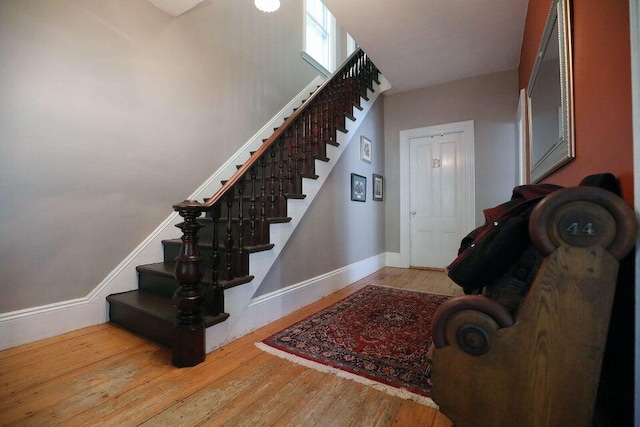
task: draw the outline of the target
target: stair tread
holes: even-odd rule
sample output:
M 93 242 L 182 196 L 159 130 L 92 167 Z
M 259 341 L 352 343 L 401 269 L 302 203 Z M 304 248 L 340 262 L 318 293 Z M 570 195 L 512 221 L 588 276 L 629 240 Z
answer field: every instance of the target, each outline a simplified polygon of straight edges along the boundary
M 172 298 L 161 296 L 140 290 L 134 290 L 107 296 L 107 300 L 112 304 L 120 304 L 125 306 L 130 309 L 165 322 L 172 327 L 175 320 L 175 316 L 177 311 L 173 303 Z M 226 312 L 217 316 L 205 315 L 202 316 L 206 327 L 225 321 L 229 316 Z
M 253 162 L 243 179 L 246 184 L 242 203 L 223 209 L 216 205 L 207 215 L 224 215 L 228 217 L 249 212 L 255 215 L 261 207 L 262 211 L 286 216 L 287 199 L 305 199 L 301 178 L 319 179 L 315 172 L 316 160 L 328 162 L 329 158 L 325 156 L 327 145 L 339 146 L 336 132 L 348 133 L 346 120 L 356 121 L 355 109 L 364 111 L 359 97 L 356 101 L 345 100 L 339 102 L 339 106 L 348 108 L 346 113 L 330 108 L 330 97 L 322 95 L 316 98 L 321 101 L 318 112 L 311 112 L 309 124 L 314 126 L 304 131 L 304 136 L 293 127 L 284 130 L 285 125 L 297 126 L 286 117 L 284 123 L 272 129 L 278 134 L 274 147 L 262 147 L 260 160 L 255 158 L 256 151 L 249 152 Z M 177 310 L 174 306 L 172 295 L 178 285 L 173 274 L 177 262 L 170 260 L 178 252 L 176 247 L 184 244 L 180 238 L 162 240 L 165 261 L 137 266 L 139 289 L 110 295 L 108 297 L 111 321 L 139 334 L 170 346 L 173 342 L 174 326 Z M 209 216 L 204 215 L 196 220 L 208 229 L 200 234 L 198 243 L 205 258 L 205 265 L 210 267 L 220 259 L 218 278 L 227 277 L 226 262 L 230 263 L 229 272 L 233 269 L 247 275 L 226 280 L 217 279 L 218 288 L 213 288 L 213 269 L 204 267 L 204 276 L 200 286 L 208 307 L 202 309 L 202 317 L 206 327 L 222 322 L 230 315 L 224 312 L 213 317 L 204 313 L 212 309 L 220 288 L 227 289 L 250 282 L 255 278 L 249 272 L 248 254 L 271 249 L 276 245 L 270 243 L 243 247 L 241 253 L 237 247 L 227 249 L 224 240 L 218 245 L 220 258 L 212 257 L 213 235 L 225 235 L 225 222 L 233 227 L 232 232 L 236 234 L 243 228 L 238 226 L 239 218 L 218 218 L 219 225 Z M 244 234 L 255 234 L 251 241 L 268 241 L 269 229 L 264 222 L 258 224 L 259 219 L 254 216 L 253 220 L 244 216 L 245 227 L 252 223 L 257 231 Z M 345 82 L 344 87 L 356 96 L 364 89 L 363 99 L 368 100 L 368 91 L 373 91 L 373 84 L 367 84 L 368 89 L 363 86 L 354 86 L 350 80 Z M 284 216 L 265 218 L 269 224 L 290 222 L 293 218 Z M 285 172 L 291 175 L 284 186 L 282 179 Z M 327 123 L 317 123 L 310 121 L 323 118 Z M 269 194 L 263 194 L 268 183 L 271 187 Z M 274 198 L 276 180 L 278 193 L 281 197 Z M 266 199 L 270 204 L 270 211 L 265 211 Z M 304 108 L 308 100 L 304 100 L 301 106 L 293 109 Z M 248 237 L 238 237 L 242 242 L 248 242 Z M 273 139 L 274 135 L 267 139 L 262 139 L 263 143 Z M 236 165 L 236 169 L 241 170 L 244 165 Z M 293 191 L 288 193 L 282 191 L 286 188 Z M 374 81 L 379 84 L 376 72 Z M 255 193 L 262 191 L 261 196 Z
M 260 244 L 262 245 L 248 246 L 244 246 L 244 250 L 249 253 L 254 253 L 272 249 L 274 246 L 274 244 Z M 202 237 L 199 240 L 199 246 L 206 248 L 212 248 L 212 238 Z M 179 237 L 174 239 L 167 239 L 162 241 L 163 244 L 170 245 L 176 245 L 178 246 L 182 244 L 182 241 Z M 220 243 L 219 246 L 220 249 L 226 249 L 224 243 Z M 236 247 L 231 249 L 237 249 Z
M 284 223 L 289 222 L 293 219 L 290 217 L 267 217 L 266 220 L 267 221 L 271 223 Z M 209 217 L 201 217 L 197 220 L 203 222 L 213 222 L 213 218 Z M 220 221 L 226 221 L 226 217 L 222 217 L 221 216 Z M 246 221 L 250 221 L 250 218 L 246 217 L 243 219 Z M 237 220 L 237 218 L 232 218 L 232 220 Z M 257 221 L 259 221 L 259 218 L 256 218 Z
M 174 277 L 174 272 L 175 262 L 159 262 L 161 263 L 156 263 L 141 265 L 135 268 L 139 272 L 147 272 L 164 276 Z M 249 275 L 227 280 L 219 280 L 219 284 L 225 289 L 231 288 L 252 281 L 255 276 Z M 212 285 L 212 269 L 204 269 L 205 274 L 201 283 L 210 286 Z
M 137 311 L 145 313 L 147 315 L 162 319 L 172 323 L 175 317 L 176 310 L 173 304 L 172 299 L 151 293 L 137 290 L 114 294 L 107 296 L 107 300 L 111 303 L 115 302 L 126 305 Z
M 293 193 L 285 193 L 284 196 L 288 199 L 305 199 L 306 197 L 306 195 L 305 194 Z

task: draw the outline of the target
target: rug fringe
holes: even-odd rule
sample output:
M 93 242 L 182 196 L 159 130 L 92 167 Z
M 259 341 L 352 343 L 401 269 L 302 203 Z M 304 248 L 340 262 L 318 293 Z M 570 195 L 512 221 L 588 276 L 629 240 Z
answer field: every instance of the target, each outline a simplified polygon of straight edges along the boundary
M 422 405 L 438 409 L 438 405 L 430 398 L 411 392 L 405 389 L 391 386 L 360 376 L 335 368 L 288 353 L 275 348 L 261 342 L 256 342 L 255 345 L 261 350 L 273 355 L 290 361 L 303 366 L 317 370 L 321 372 L 330 373 L 339 377 L 357 382 L 394 396 L 413 401 Z

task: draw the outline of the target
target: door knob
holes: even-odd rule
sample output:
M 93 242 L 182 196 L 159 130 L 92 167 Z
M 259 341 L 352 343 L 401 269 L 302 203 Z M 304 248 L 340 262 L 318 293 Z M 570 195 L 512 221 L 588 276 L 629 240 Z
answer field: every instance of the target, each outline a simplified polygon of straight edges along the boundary
M 410 211 L 411 216 L 415 216 L 416 215 L 416 211 Z

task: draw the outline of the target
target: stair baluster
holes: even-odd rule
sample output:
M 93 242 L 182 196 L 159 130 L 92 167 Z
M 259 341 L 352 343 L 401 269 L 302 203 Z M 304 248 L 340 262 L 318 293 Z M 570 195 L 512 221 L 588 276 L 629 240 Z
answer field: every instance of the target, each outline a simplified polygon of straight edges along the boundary
M 257 214 L 256 203 L 256 181 L 257 177 L 256 172 L 256 167 L 255 165 L 251 168 L 250 175 L 251 181 L 249 213 L 250 221 L 249 244 L 251 246 L 257 246 L 256 234 L 257 222 L 256 218 Z
M 224 311 L 224 289 L 220 283 L 220 275 L 219 273 L 221 260 L 220 251 L 220 238 L 218 226 L 221 216 L 221 204 L 216 204 L 211 211 L 211 216 L 213 224 L 212 231 L 212 299 L 211 316 L 220 316 Z
M 276 195 L 277 183 L 276 172 L 277 168 L 276 161 L 276 144 L 273 144 L 270 149 L 270 157 L 271 161 L 270 174 L 270 198 L 269 217 L 277 217 L 276 200 Z
M 260 157 L 261 178 L 260 191 L 260 212 L 259 233 L 261 245 L 267 241 L 267 229 L 268 225 L 267 218 L 267 161 L 266 154 Z
M 231 280 L 234 278 L 233 257 L 233 244 L 234 242 L 232 228 L 232 220 L 233 216 L 232 213 L 234 200 L 235 191 L 229 191 L 226 196 L 227 213 L 226 224 L 226 236 L 225 243 L 226 255 L 225 278 L 227 280 Z
M 278 188 L 276 208 L 276 213 L 275 217 L 281 217 L 285 216 L 286 208 L 286 202 L 284 188 L 285 184 L 284 165 L 284 137 L 282 136 L 277 139 L 278 160 L 277 158 L 278 166 L 278 179 L 277 177 Z
M 203 203 L 187 200 L 173 207 L 184 220 L 178 226 L 182 231 L 179 250 L 175 239 L 165 241 L 165 262 L 138 267 L 140 289 L 108 296 L 111 320 L 139 333 L 173 347 L 173 365 L 178 366 L 192 366 L 204 360 L 205 351 L 204 334 L 205 328 L 225 320 L 230 316 L 224 310 L 224 290 L 250 281 L 254 278 L 249 275 L 248 252 L 271 249 L 269 223 L 287 221 L 287 198 L 303 196 L 302 177 L 313 178 L 315 174 L 315 160 L 328 161 L 326 144 L 337 145 L 337 130 L 345 131 L 345 117 L 353 118 L 353 106 L 359 106 L 359 96 L 367 97 L 367 89 L 373 90 L 373 80 L 377 82 L 378 70 L 360 49 L 348 59 L 337 73 L 322 85 L 266 140 L 222 187 L 217 193 Z M 211 244 L 207 247 L 208 238 L 203 238 L 200 244 L 203 251 L 211 251 L 210 259 L 206 259 L 206 268 L 212 267 L 210 277 L 205 277 L 205 263 L 199 248 L 198 230 L 203 227 L 211 233 Z M 173 332 L 167 327 L 177 308 Z M 201 213 L 206 213 L 207 218 L 199 220 Z M 135 304 L 148 304 L 143 307 Z
M 238 211 L 237 218 L 238 222 L 236 260 L 235 269 L 236 275 L 244 275 L 246 270 L 248 270 L 245 265 L 245 256 L 246 256 L 244 244 L 244 233 L 245 229 L 244 212 L 244 194 L 246 181 L 243 177 L 239 182 L 237 187 L 238 189 Z

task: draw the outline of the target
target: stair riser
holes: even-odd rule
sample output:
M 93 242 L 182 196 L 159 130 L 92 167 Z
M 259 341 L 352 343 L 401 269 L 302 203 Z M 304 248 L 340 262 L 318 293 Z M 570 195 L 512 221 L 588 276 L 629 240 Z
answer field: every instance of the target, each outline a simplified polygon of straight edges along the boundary
M 276 185 L 273 196 L 271 193 L 271 187 L 267 188 L 264 202 L 265 218 L 278 217 L 287 217 L 287 211 L 286 194 L 293 194 L 294 192 L 289 192 L 287 186 L 283 186 L 283 194 L 281 197 L 279 185 Z M 243 216 L 245 220 L 249 220 L 251 216 L 251 210 L 250 189 L 248 193 L 246 189 L 242 205 Z M 240 204 L 237 195 L 231 206 L 231 218 L 238 217 L 239 207 Z M 259 219 L 262 211 L 262 198 L 258 194 L 255 200 L 256 219 Z M 221 217 L 227 218 L 228 214 L 228 207 L 225 202 L 220 211 Z M 213 212 L 206 212 L 205 216 L 209 218 L 213 217 Z M 302 183 L 298 182 L 298 195 L 302 188 Z
M 331 165 L 315 162 L 319 160 L 328 162 L 326 145 L 339 146 L 337 130 L 347 134 L 347 118 L 353 121 L 362 110 L 358 92 L 366 99 L 367 89 L 350 76 L 357 69 L 356 62 L 350 62 L 340 73 L 340 79 L 328 83 L 315 99 L 305 105 L 310 109 L 289 121 L 293 127 L 269 139 L 275 139 L 275 149 L 269 148 L 263 157 L 264 167 L 258 162 L 244 179 L 241 203 L 239 185 L 232 189 L 235 199 L 229 208 L 223 198 L 218 205 L 217 224 L 205 217 L 196 220 L 203 226 L 198 233 L 201 243 L 198 247 L 206 270 L 200 288 L 205 300 L 203 308 L 211 312 L 202 317 L 215 318 L 207 326 L 224 321 L 229 315 L 225 313 L 225 298 L 231 309 L 227 312 L 240 316 L 254 290 L 250 287 L 237 287 L 255 280 L 249 273 L 249 252 L 223 249 L 226 245 L 237 246 L 240 242 L 253 253 L 274 248 L 270 236 L 278 246 L 275 257 L 283 246 L 282 239 L 289 227 L 277 227 L 270 233 L 270 223 L 288 222 L 287 203 L 289 198 L 302 198 L 302 177 L 317 179 L 315 173 L 316 165 L 322 177 L 318 182 L 321 186 Z M 123 293 L 109 301 L 111 321 L 170 347 L 173 343 L 175 310 L 172 304 L 172 297 L 179 286 L 172 274 L 181 246 L 180 241 L 163 241 L 165 262 L 138 266 L 139 288 L 135 294 Z M 181 204 L 185 209 L 185 220 L 181 227 L 189 240 L 193 238 L 194 225 L 191 205 Z M 184 324 L 196 323 L 189 320 L 191 297 L 184 292 L 175 298 L 186 313 L 181 319 Z M 267 258 L 254 254 L 256 278 L 264 279 Z M 215 233 L 217 240 L 217 284 L 214 296 L 213 279 L 213 250 L 210 243 Z M 182 352 L 174 352 L 175 366 L 191 366 L 193 358 Z M 298 219 L 304 214 L 303 203 L 291 203 L 291 212 Z M 331 156 L 338 158 L 344 149 L 331 147 Z M 177 330 L 175 343 L 189 339 Z M 317 190 L 317 185 L 310 185 L 306 186 L 312 198 Z M 309 149 L 310 140 L 318 138 L 323 142 Z M 191 275 L 183 274 L 184 280 L 188 281 Z M 187 245 L 188 252 L 194 251 L 193 246 Z M 178 272 L 186 272 L 184 265 Z M 223 297 L 223 288 L 229 293 Z M 321 127 L 310 124 L 322 123 Z M 241 228 L 239 218 L 243 219 Z
M 254 222 L 252 231 L 252 221 L 246 216 L 243 221 L 244 230 L 243 231 L 243 242 L 244 246 L 253 246 L 269 244 L 270 240 L 270 230 L 268 221 L 261 221 L 257 218 Z M 214 225 L 212 221 L 203 222 L 204 226 L 198 233 L 199 238 L 203 241 L 212 241 Z M 226 220 L 216 223 L 219 246 L 226 246 L 227 226 Z M 235 247 L 239 240 L 239 221 L 232 217 L 231 233 Z
M 265 217 L 275 217 L 286 216 L 286 211 L 282 212 L 278 210 L 277 206 L 283 204 L 280 194 L 280 184 L 277 179 L 275 182 L 269 181 L 265 187 L 265 193 L 264 197 L 261 196 L 262 190 L 261 186 L 256 186 L 254 195 L 255 213 L 256 218 L 259 219 L 263 208 L 262 204 L 264 200 Z M 285 198 L 287 194 L 302 194 L 302 177 L 292 180 L 284 180 L 282 184 L 282 192 Z M 249 184 L 243 193 L 242 206 L 243 215 L 245 220 L 249 219 L 251 215 L 252 195 L 252 190 Z M 240 209 L 239 196 L 237 193 L 231 208 L 231 214 L 232 218 L 238 217 L 238 213 Z M 227 217 L 228 208 L 225 203 L 221 210 L 221 217 Z M 207 212 L 205 217 L 212 217 L 212 212 Z
M 138 271 L 138 279 L 139 283 L 138 286 L 141 291 L 147 292 L 166 297 L 171 298 L 175 292 L 178 286 L 175 278 L 144 271 Z
M 139 271 L 139 291 L 146 292 L 168 298 L 172 298 L 179 285 L 174 278 L 147 271 Z M 211 285 L 211 277 L 206 277 L 205 282 L 200 287 L 201 292 L 205 299 L 203 307 L 213 307 L 213 298 L 214 300 L 213 290 Z
M 234 268 L 236 272 L 235 276 L 244 276 L 249 274 L 248 267 L 248 252 L 244 252 L 243 254 L 239 254 L 235 248 L 231 254 L 231 264 Z M 164 262 L 173 262 L 178 255 L 180 250 L 180 246 L 176 244 L 165 244 L 164 251 Z M 213 250 L 210 248 L 200 246 L 200 254 L 203 258 L 204 266 L 207 269 L 213 269 Z M 220 256 L 219 270 L 225 270 L 228 261 L 227 252 L 225 249 L 219 249 L 219 258 Z
M 139 335 L 143 336 L 163 345 L 170 347 L 172 346 L 173 326 L 173 322 L 166 321 L 162 319 L 155 318 L 139 312 L 123 305 L 110 303 L 109 308 L 109 315 L 110 321 L 119 325 Z
M 283 169 L 287 171 L 290 167 L 293 170 L 297 168 L 297 171 L 301 174 L 314 174 L 314 162 L 315 158 L 326 155 L 326 151 L 321 144 L 319 151 L 314 149 L 314 153 L 310 158 L 307 151 L 303 154 L 298 148 L 297 160 L 288 158 L 288 151 L 286 147 L 284 148 L 283 159 Z M 267 178 L 271 178 L 275 169 L 275 176 L 277 176 L 280 164 L 279 153 L 277 152 L 275 157 L 271 157 L 268 153 L 267 155 L 264 170 L 264 176 Z M 257 163 L 252 172 L 255 174 L 257 179 L 261 179 L 263 175 L 263 168 L 261 164 Z M 242 165 L 235 166 L 239 169 Z M 251 175 L 251 171 L 248 176 L 249 178 Z

